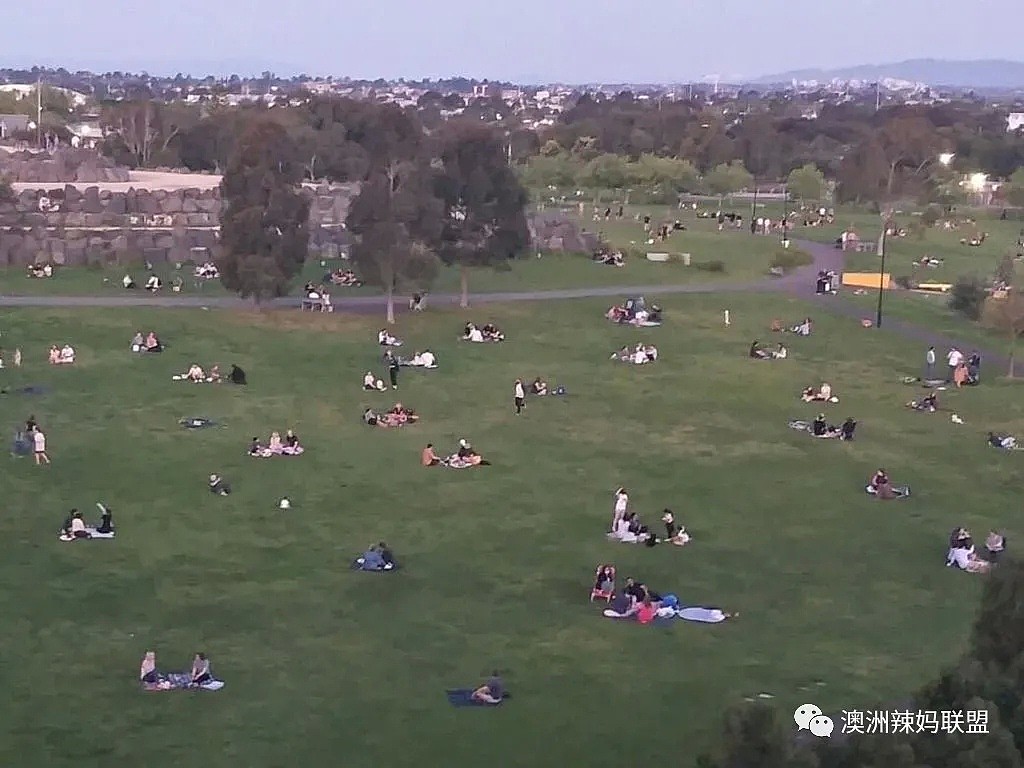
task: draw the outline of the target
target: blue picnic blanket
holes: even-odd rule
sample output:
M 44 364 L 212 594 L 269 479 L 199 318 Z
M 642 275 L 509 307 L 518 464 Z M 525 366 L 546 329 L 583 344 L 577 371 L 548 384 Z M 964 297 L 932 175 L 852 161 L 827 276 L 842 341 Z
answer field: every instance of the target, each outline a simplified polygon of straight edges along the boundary
M 497 704 L 491 704 L 473 699 L 472 695 L 475 689 L 451 689 L 446 691 L 446 695 L 450 704 L 455 707 L 480 707 L 491 708 L 500 706 L 501 701 Z

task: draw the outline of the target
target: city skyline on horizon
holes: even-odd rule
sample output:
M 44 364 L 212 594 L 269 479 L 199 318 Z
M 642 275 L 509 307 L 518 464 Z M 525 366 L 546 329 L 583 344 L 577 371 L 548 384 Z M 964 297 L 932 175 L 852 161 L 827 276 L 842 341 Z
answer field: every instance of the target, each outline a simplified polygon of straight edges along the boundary
M 844 6 L 841 36 L 835 36 L 837 19 L 823 13 L 815 0 L 691 0 L 682 12 L 672 0 L 651 0 L 641 14 L 604 0 L 565 0 L 555 8 L 538 0 L 523 0 L 513 8 L 484 6 L 465 0 L 449 0 L 429 8 L 406 0 L 383 0 L 374 17 L 349 24 L 345 10 L 329 0 L 298 0 L 288 6 L 289 18 L 319 19 L 319 24 L 282 25 L 268 0 L 221 0 L 217 5 L 191 0 L 144 10 L 122 0 L 102 0 L 89 6 L 70 5 L 41 25 L 33 7 L 18 6 L 6 11 L 5 32 L 0 32 L 0 66 L 29 68 L 35 65 L 74 70 L 148 72 L 155 75 L 256 75 L 267 70 L 286 77 L 301 74 L 369 80 L 472 78 L 529 84 L 668 83 L 700 82 L 718 77 L 723 82 L 748 82 L 795 70 L 852 68 L 869 64 L 863 51 L 886 50 L 885 65 L 916 59 L 971 61 L 996 59 L 1013 60 L 1020 56 L 1016 32 L 1024 21 L 1024 5 L 1017 0 L 979 0 L 979 13 L 961 19 L 936 13 L 933 0 L 902 0 L 895 8 L 881 0 L 852 0 Z M 954 57 L 936 48 L 935 40 L 953 41 Z M 137 32 L 149 26 L 162 31 L 158 38 Z M 112 57 L 110 40 L 118 40 L 119 53 Z M 886 25 L 878 26 L 876 14 L 886 12 Z

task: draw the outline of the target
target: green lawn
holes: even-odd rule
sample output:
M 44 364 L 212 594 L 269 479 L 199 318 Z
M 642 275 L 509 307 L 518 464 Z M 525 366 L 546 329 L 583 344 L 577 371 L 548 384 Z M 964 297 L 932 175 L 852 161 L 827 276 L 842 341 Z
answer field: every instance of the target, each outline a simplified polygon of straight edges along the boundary
M 467 317 L 498 322 L 510 338 L 504 345 L 464 345 L 454 339 L 467 316 L 457 310 L 402 317 L 398 330 L 411 349 L 430 345 L 440 360 L 439 372 L 403 372 L 398 399 L 422 413 L 422 423 L 399 431 L 371 430 L 359 421 L 365 405 L 390 406 L 395 396 L 360 392 L 361 374 L 377 366 L 376 317 L 151 310 L 18 310 L 3 321 L 4 347 L 24 350 L 25 367 L 0 371 L 4 386 L 47 385 L 48 396 L 0 396 L 9 429 L 33 412 L 47 431 L 52 467 L 11 459 L 0 481 L 4 636 L 0 753 L 2 764 L 54 768 L 93 766 L 458 766 L 484 758 L 503 765 L 600 766 L 692 764 L 694 755 L 715 743 L 724 706 L 767 691 L 785 708 L 812 701 L 827 711 L 894 700 L 928 679 L 963 647 L 981 579 L 942 568 L 948 530 L 1004 525 L 1011 542 L 1024 534 L 1015 519 L 1024 455 L 996 453 L 982 439 L 990 427 L 1024 433 L 1024 406 L 1015 387 L 998 382 L 943 397 L 967 425 L 903 409 L 916 390 L 897 381 L 917 367 L 917 346 L 817 312 L 815 337 L 791 340 L 791 360 L 775 363 L 750 361 L 744 352 L 773 317 L 800 318 L 809 307 L 780 297 L 708 296 L 664 299 L 666 327 L 639 332 L 604 322 L 605 301 L 489 307 Z M 650 628 L 612 623 L 587 601 L 594 566 L 604 560 L 685 602 L 741 611 L 732 625 Z M 668 505 L 695 536 L 691 546 L 646 548 L 605 542 L 613 489 L 620 483 L 651 524 Z M 146 649 L 155 649 L 165 671 L 185 667 L 195 650 L 207 651 L 227 687 L 219 693 L 141 693 L 134 677 Z M 862 421 L 856 443 L 822 443 L 786 428 L 788 418 L 812 418 L 816 408 L 795 399 L 801 386 L 829 380 L 843 401 L 829 413 Z M 60 543 L 54 534 L 70 506 L 89 511 L 101 498 L 113 507 L 120 534 L 115 542 Z M 515 698 L 499 711 L 452 710 L 443 689 L 473 685 L 494 666 L 503 669 Z M 427 441 L 447 450 L 467 436 L 494 466 L 466 471 L 420 468 L 417 453 Z M 250 373 L 248 389 L 172 383 L 170 377 L 193 361 L 240 365 Z M 308 449 L 301 458 L 256 460 L 243 452 L 250 437 L 294 427 Z M 511 380 L 539 375 L 569 387 L 569 398 L 530 401 L 524 417 L 511 414 Z M 405 569 L 385 576 L 351 573 L 347 563 L 368 544 L 383 537 L 393 546 Z M 872 502 L 861 488 L 879 464 L 916 493 L 908 502 Z M 608 361 L 612 349 L 641 338 L 659 345 L 661 361 L 641 369 Z M 126 348 L 135 328 L 156 329 L 172 346 L 163 356 L 133 357 Z M 79 363 L 64 370 L 45 365 L 47 345 L 64 339 L 78 347 Z M 227 427 L 188 434 L 175 421 L 196 414 L 222 420 Z M 235 486 L 228 499 L 210 496 L 204 479 L 217 470 Z M 274 505 L 285 494 L 294 502 L 286 514 Z M 616 728 L 624 716 L 642 728 Z
M 778 244 L 772 238 L 752 238 L 744 231 L 719 233 L 713 222 L 694 219 L 691 211 L 689 220 L 682 214 L 672 214 L 672 218 L 683 218 L 690 230 L 673 234 L 669 242 L 648 246 L 643 243 L 643 226 L 632 220 L 608 223 L 606 235 L 615 247 L 638 249 L 620 269 L 595 264 L 585 254 L 555 254 L 538 259 L 529 254 L 511 264 L 509 269 L 471 269 L 470 288 L 472 292 L 494 292 L 578 288 L 594 286 L 675 284 L 697 282 L 742 282 L 764 277 Z M 57 270 L 53 279 L 28 279 L 23 268 L 0 268 L 0 295 L 126 295 L 120 283 L 126 269 L 122 267 L 97 268 L 77 267 Z M 229 296 L 218 280 L 197 284 L 188 268 L 179 274 L 171 264 L 157 266 L 156 271 L 168 287 L 177 273 L 184 279 L 183 295 Z M 313 257 L 294 284 L 292 294 L 299 295 L 302 285 L 308 281 L 320 282 L 327 268 L 341 266 L 341 261 L 324 266 Z M 652 263 L 642 256 L 648 251 L 689 252 L 692 257 L 692 266 L 688 268 L 681 263 Z M 460 276 L 456 269 L 443 269 L 431 290 L 435 293 L 454 293 L 460 291 Z M 380 292 L 372 287 L 355 289 L 338 287 L 331 293 L 336 297 Z M 698 263 L 722 261 L 724 272 L 710 272 L 700 268 Z M 140 263 L 130 270 L 137 281 L 144 281 L 147 274 Z M 580 225 L 595 230 L 594 225 L 584 221 Z

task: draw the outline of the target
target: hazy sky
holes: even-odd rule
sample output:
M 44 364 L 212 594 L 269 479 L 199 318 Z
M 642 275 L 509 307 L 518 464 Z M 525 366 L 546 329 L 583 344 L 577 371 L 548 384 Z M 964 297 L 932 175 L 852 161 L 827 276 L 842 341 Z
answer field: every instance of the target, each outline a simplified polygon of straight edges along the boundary
M 328 74 L 365 78 L 464 76 L 530 82 L 663 82 L 696 80 L 708 75 L 751 77 L 794 69 L 892 62 L 910 58 L 1023 58 L 1019 38 L 1024 24 L 1024 0 L 974 0 L 967 6 L 948 0 L 500 0 L 178 0 L 156 3 L 137 0 L 72 0 L 62 3 L 8 3 L 0 31 L 0 66 L 60 65 L 72 69 L 149 71 L 153 73 L 247 74 L 269 69 L 280 74 Z

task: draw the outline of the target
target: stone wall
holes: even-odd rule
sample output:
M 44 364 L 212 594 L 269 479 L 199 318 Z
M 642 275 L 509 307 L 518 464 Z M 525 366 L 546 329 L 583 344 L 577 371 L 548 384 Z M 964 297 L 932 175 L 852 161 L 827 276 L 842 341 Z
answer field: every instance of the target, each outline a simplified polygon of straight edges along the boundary
M 219 219 L 222 203 L 218 189 L 147 190 L 138 189 L 116 192 L 68 184 L 61 187 L 24 190 L 8 201 L 0 201 L 0 266 L 22 266 L 32 262 L 74 265 L 130 264 L 145 260 L 155 263 L 201 262 L 216 256 L 219 239 Z M 354 185 L 306 186 L 311 199 L 310 216 L 311 248 L 323 257 L 335 256 L 349 244 L 344 222 L 349 204 L 357 189 Z
M 112 161 L 92 151 L 66 148 L 61 148 L 51 153 L 27 151 L 0 154 L 0 176 L 11 182 L 32 183 L 78 183 L 129 182 L 129 172 L 127 168 L 115 166 Z

